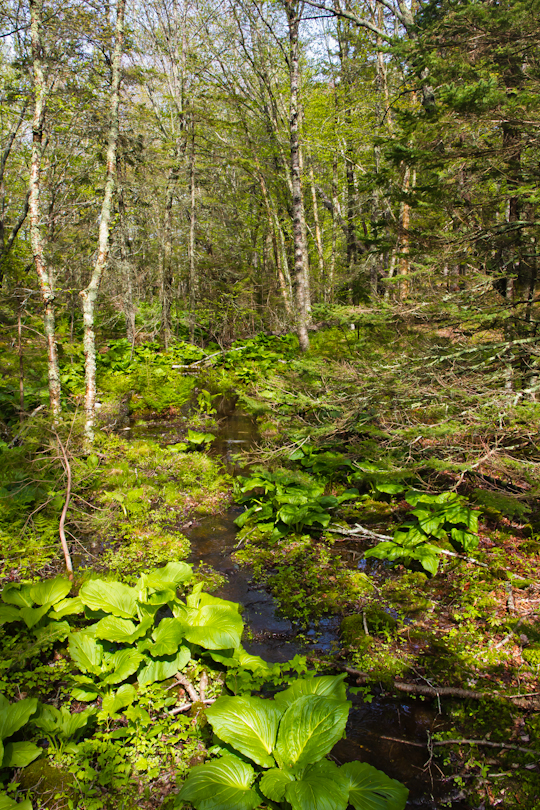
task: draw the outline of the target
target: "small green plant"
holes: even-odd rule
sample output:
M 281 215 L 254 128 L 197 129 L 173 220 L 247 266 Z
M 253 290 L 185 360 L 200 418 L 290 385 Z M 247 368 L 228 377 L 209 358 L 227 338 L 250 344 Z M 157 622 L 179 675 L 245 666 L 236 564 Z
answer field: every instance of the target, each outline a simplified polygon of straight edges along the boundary
M 358 490 L 349 490 L 338 497 L 324 495 L 325 484 L 310 479 L 302 480 L 290 472 L 271 472 L 263 470 L 248 477 L 238 476 L 237 488 L 240 502 L 251 504 L 234 522 L 240 529 L 249 522 L 259 526 L 263 530 L 271 530 L 273 537 L 278 538 L 292 531 L 299 533 L 306 527 L 326 528 L 330 524 L 331 517 L 328 510 L 334 508 L 342 502 L 358 497 Z M 254 494 L 254 490 L 263 490 L 263 494 Z
M 252 810 L 262 805 L 281 808 L 292 806 L 293 810 L 312 810 L 316 806 L 344 810 L 350 802 L 356 810 L 403 810 L 409 793 L 405 786 L 365 763 L 354 762 L 338 767 L 336 763 L 326 758 L 337 741 L 343 736 L 351 704 L 347 701 L 343 675 L 297 679 L 289 688 L 276 694 L 273 700 L 256 697 L 221 697 L 207 710 L 206 715 L 219 741 L 212 751 L 219 757 L 192 769 L 179 795 L 179 800 L 190 802 L 199 810 Z
M 91 626 L 69 635 L 69 650 L 72 660 L 83 674 L 75 676 L 76 687 L 73 692 L 74 698 L 84 701 L 94 700 L 100 695 L 103 699 L 103 710 L 112 713 L 132 703 L 138 697 L 134 686 L 126 681 L 137 673 L 139 687 L 172 677 L 191 661 L 193 647 L 214 650 L 234 649 L 239 646 L 243 627 L 237 604 L 202 593 L 202 583 L 197 584 L 184 603 L 176 594 L 177 587 L 192 579 L 192 567 L 184 563 L 170 563 L 165 567 L 141 576 L 133 588 L 121 583 L 92 580 L 84 584 L 79 595 L 82 610 L 89 619 L 100 619 Z M 166 607 L 173 612 L 173 617 L 158 618 L 159 610 Z
M 10 768 L 21 768 L 25 767 L 35 760 L 43 751 L 40 747 L 29 741 L 14 741 L 10 739 L 19 732 L 28 722 L 37 709 L 38 703 L 37 698 L 26 698 L 10 704 L 4 695 L 0 695 L 0 766 L 2 770 Z M 32 810 L 32 803 L 28 800 L 18 803 L 5 792 L 0 789 L 0 810 L 11 810 L 11 808 L 18 808 L 18 810 Z M 0 785 L 4 786 L 1 779 Z
M 466 499 L 454 492 L 444 492 L 436 495 L 414 491 L 408 491 L 405 496 L 408 503 L 415 508 L 410 511 L 408 519 L 395 531 L 393 540 L 384 541 L 366 552 L 364 556 L 393 561 L 398 559 L 408 566 L 413 560 L 419 561 L 424 569 L 433 575 L 437 574 L 442 548 L 434 543 L 433 539 L 441 541 L 449 540 L 456 550 L 469 553 L 478 547 L 478 512 L 468 506 Z M 396 486 L 403 491 L 401 485 L 392 485 L 392 494 L 397 492 Z

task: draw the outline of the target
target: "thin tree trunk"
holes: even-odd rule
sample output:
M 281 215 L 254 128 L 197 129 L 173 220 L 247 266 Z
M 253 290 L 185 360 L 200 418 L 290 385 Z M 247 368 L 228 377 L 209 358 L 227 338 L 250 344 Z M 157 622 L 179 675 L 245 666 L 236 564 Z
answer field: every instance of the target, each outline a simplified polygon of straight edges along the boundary
M 308 317 L 308 307 L 305 268 L 306 247 L 305 242 L 305 215 L 301 180 L 299 118 L 299 83 L 300 79 L 299 56 L 299 25 L 303 5 L 294 0 L 284 0 L 288 19 L 290 48 L 289 53 L 290 83 L 290 157 L 292 188 L 292 201 L 294 256 L 294 280 L 296 304 L 296 327 L 301 351 L 306 351 L 309 347 L 309 338 L 307 329 Z
M 324 291 L 326 282 L 325 275 L 325 270 L 324 255 L 318 205 L 314 176 L 313 164 L 310 159 L 309 164 L 310 181 L 312 200 L 315 229 L 315 240 L 317 249 L 319 272 L 319 284 Z M 323 292 L 323 299 L 325 298 Z
M 408 203 L 404 202 L 402 208 L 400 227 L 400 249 L 399 272 L 401 277 L 400 286 L 400 296 L 401 300 L 405 300 L 409 295 L 410 291 L 409 274 L 409 239 L 410 217 L 410 207 Z M 410 167 L 406 167 L 403 184 L 403 192 L 408 193 L 411 183 L 411 172 Z M 414 186 L 415 174 L 413 171 L 412 183 Z
M 189 300 L 190 322 L 190 338 L 193 343 L 199 295 L 199 280 L 196 263 L 195 248 L 196 222 L 196 164 L 195 141 L 195 121 L 193 117 L 192 123 L 191 144 L 189 159 L 190 206 L 190 221 L 188 251 L 189 255 Z
M 337 153 L 334 152 L 332 164 L 332 238 L 331 257 L 327 289 L 325 287 L 325 301 L 332 303 L 334 295 L 334 283 L 337 246 L 338 220 L 338 207 L 339 203 L 338 196 L 338 166 Z
M 115 40 L 112 64 L 110 107 L 110 120 L 106 162 L 107 160 L 105 190 L 102 204 L 99 230 L 98 251 L 89 285 L 81 293 L 83 311 L 85 368 L 85 437 L 88 448 L 93 444 L 94 436 L 96 385 L 95 333 L 94 329 L 96 302 L 103 273 L 107 263 L 110 246 L 110 231 L 116 175 L 116 157 L 119 129 L 119 106 L 121 71 L 121 61 L 123 49 L 125 0 L 117 0 L 116 13 Z
M 22 342 L 22 318 L 23 302 L 22 298 L 19 298 L 18 315 L 17 323 L 18 343 L 19 369 L 19 417 L 22 422 L 23 420 L 23 416 L 25 403 L 24 398 L 24 360 Z
M 30 233 L 33 257 L 39 281 L 42 301 L 44 308 L 44 329 L 47 345 L 49 394 L 51 411 L 56 418 L 61 411 L 61 389 L 55 333 L 54 290 L 54 278 L 53 271 L 47 267 L 44 249 L 44 240 L 41 229 L 40 174 L 41 168 L 44 118 L 47 92 L 42 62 L 41 21 L 42 9 L 42 0 L 30 0 L 32 57 L 34 96 L 34 109 L 32 129 L 32 146 L 29 191 Z

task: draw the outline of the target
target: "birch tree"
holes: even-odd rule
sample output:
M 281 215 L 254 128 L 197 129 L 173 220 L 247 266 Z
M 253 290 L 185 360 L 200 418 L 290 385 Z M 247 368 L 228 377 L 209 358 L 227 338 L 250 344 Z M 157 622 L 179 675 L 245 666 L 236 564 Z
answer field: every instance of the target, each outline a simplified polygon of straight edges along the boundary
M 111 67 L 110 113 L 109 131 L 106 158 L 106 178 L 100 218 L 97 255 L 89 284 L 80 294 L 82 299 L 84 334 L 83 338 L 85 361 L 85 440 L 89 447 L 94 441 L 96 390 L 95 316 L 96 303 L 103 274 L 106 267 L 110 248 L 110 234 L 117 166 L 116 158 L 119 129 L 119 109 L 122 53 L 123 53 L 125 0 L 117 0 L 114 48 Z
M 45 254 L 45 238 L 42 231 L 41 185 L 40 180 L 43 146 L 43 129 L 48 91 L 43 66 L 42 22 L 43 0 L 30 0 L 32 68 L 34 95 L 34 103 L 32 127 L 32 144 L 28 202 L 29 206 L 31 243 L 34 261 L 39 281 L 41 297 L 44 309 L 44 330 L 47 346 L 49 397 L 52 414 L 57 417 L 61 411 L 61 389 L 55 331 L 55 282 L 53 269 L 47 266 Z

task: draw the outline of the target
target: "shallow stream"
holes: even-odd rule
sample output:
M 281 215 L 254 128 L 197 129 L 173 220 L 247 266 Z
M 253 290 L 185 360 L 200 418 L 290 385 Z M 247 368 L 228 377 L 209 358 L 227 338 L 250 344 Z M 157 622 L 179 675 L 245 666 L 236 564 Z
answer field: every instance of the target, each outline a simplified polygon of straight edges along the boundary
M 444 726 L 444 719 L 431 702 L 379 696 L 375 695 L 371 703 L 365 703 L 360 696 L 350 695 L 353 705 L 349 718 L 346 738 L 334 747 L 333 756 L 340 763 L 357 760 L 367 762 L 406 784 L 410 792 L 407 807 L 435 810 L 443 806 L 452 810 L 466 810 L 467 806 L 459 801 L 448 802 L 448 797 L 452 792 L 452 782 L 443 780 L 437 766 L 426 767 L 429 757 L 427 746 L 428 733 Z M 238 542 L 234 520 L 242 510 L 233 504 L 225 513 L 201 518 L 183 530 L 191 544 L 190 563 L 209 565 L 227 578 L 227 583 L 216 592 L 218 596 L 241 603 L 244 607 L 243 617 L 250 630 L 250 639 L 243 642 L 246 649 L 270 662 L 283 662 L 297 654 L 327 653 L 339 646 L 339 617 L 328 617 L 321 620 L 317 628 L 309 629 L 302 640 L 297 638 L 299 631 L 288 619 L 279 616 L 274 598 L 263 589 L 253 584 L 250 570 L 239 566 L 231 559 Z M 210 454 L 220 456 L 233 476 L 241 471 L 232 456 L 256 442 L 258 435 L 254 420 L 234 407 L 234 401 L 223 400 L 218 409 L 220 426 Z M 178 442 L 185 431 L 186 417 L 170 419 L 156 419 L 131 426 L 130 435 L 139 438 L 150 438 L 163 444 Z M 312 643 L 306 644 L 305 636 L 313 638 Z

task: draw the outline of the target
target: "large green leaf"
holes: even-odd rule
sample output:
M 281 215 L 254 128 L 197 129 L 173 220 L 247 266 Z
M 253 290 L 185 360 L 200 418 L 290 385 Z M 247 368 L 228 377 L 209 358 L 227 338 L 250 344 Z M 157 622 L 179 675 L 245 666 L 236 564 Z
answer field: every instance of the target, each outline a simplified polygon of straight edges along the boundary
M 141 581 L 145 587 L 152 588 L 158 591 L 163 590 L 176 590 L 177 586 L 190 580 L 193 575 L 193 570 L 191 565 L 181 562 L 169 562 L 167 565 L 142 576 Z
M 216 604 L 209 604 L 199 608 L 189 608 L 186 615 L 187 628 L 185 632 L 185 638 L 188 642 L 197 644 L 207 649 L 216 650 L 222 650 L 239 646 L 243 629 L 243 621 L 237 610 L 224 605 Z
M 305 695 L 296 700 L 286 711 L 280 724 L 274 755 L 281 767 L 301 767 L 316 762 L 327 754 L 338 740 L 343 736 L 351 703 L 316 695 Z
M 310 694 L 315 695 L 320 695 L 345 701 L 347 696 L 344 681 L 347 675 L 344 673 L 336 676 L 313 677 L 295 680 L 289 688 L 275 695 L 276 702 L 285 709 L 301 696 Z
M 33 601 L 30 595 L 31 585 L 21 585 L 18 583 L 7 583 L 4 587 L 2 591 L 1 597 L 4 603 L 21 607 L 30 607 L 33 605 Z
M 10 737 L 27 723 L 32 714 L 34 714 L 37 708 L 37 698 L 26 698 L 10 704 L 4 696 L 0 694 L 0 741 L 4 740 Z
M 50 705 L 44 705 L 39 716 L 33 722 L 35 726 L 47 733 L 67 740 L 75 736 L 77 732 L 86 727 L 90 718 L 95 714 L 95 709 L 91 708 L 78 713 L 71 714 L 68 709 L 64 706 L 59 710 Z
M 100 620 L 95 627 L 95 634 L 97 638 L 107 640 L 113 642 L 131 644 L 146 633 L 153 623 L 153 616 L 145 618 L 138 626 L 128 619 L 124 619 L 109 615 Z
M 218 760 L 192 768 L 188 777 L 178 797 L 180 801 L 186 801 L 192 804 L 199 810 L 252 810 L 260 804 L 260 797 L 251 787 L 255 774 L 254 770 L 250 765 L 231 755 L 227 755 Z
M 342 766 L 340 772 L 348 779 L 349 795 L 349 800 L 356 810 L 403 810 L 406 804 L 409 791 L 402 783 L 387 776 L 387 775 L 366 763 L 352 762 Z
M 50 606 L 46 605 L 35 608 L 29 607 L 21 608 L 20 615 L 29 629 L 35 626 L 48 611 Z
M 10 605 L 0 605 L 0 627 L 4 624 L 21 620 L 20 611 L 17 607 Z
M 254 697 L 220 697 L 212 706 L 207 709 L 206 715 L 215 732 L 223 741 L 231 744 L 236 749 L 263 767 L 271 768 L 276 764 L 271 754 L 275 744 L 278 726 L 283 710 L 272 701 Z
M 112 693 L 103 698 L 102 707 L 102 711 L 110 715 L 111 715 L 132 704 L 137 697 L 137 693 L 134 686 L 130 684 L 124 684 L 114 693 Z
M 24 768 L 41 755 L 43 749 L 31 742 L 21 741 L 22 742 L 5 743 L 4 750 L 4 755 L 2 761 L 2 767 L 9 767 Z
M 37 584 L 32 585 L 30 591 L 30 596 L 36 604 L 44 606 L 45 605 L 50 606 L 64 599 L 70 592 L 72 584 L 68 579 L 58 577 L 54 579 L 45 580 Z
M 0 792 L 0 810 L 33 810 L 31 800 L 27 799 L 21 802 L 17 802 L 11 798 L 4 792 Z
M 75 664 L 84 672 L 89 672 L 98 675 L 101 673 L 101 664 L 103 652 L 103 648 L 101 644 L 97 643 L 94 637 L 88 632 L 83 631 L 70 634 L 68 646 L 70 655 Z
M 346 810 L 348 804 L 349 792 L 346 778 L 342 777 L 336 764 L 327 760 L 324 760 L 306 768 L 302 778 L 287 785 L 284 792 L 287 800 L 292 806 L 293 810 Z
M 180 647 L 176 656 L 172 659 L 152 660 L 139 672 L 138 679 L 139 685 L 144 685 L 165 680 L 172 677 L 188 663 L 191 657 L 191 651 L 186 647 Z
M 153 656 L 163 656 L 172 655 L 176 653 L 184 637 L 185 626 L 184 622 L 176 618 L 163 618 L 152 634 L 155 643 L 146 645 Z
M 84 611 L 84 605 L 79 596 L 72 598 L 67 598 L 54 605 L 52 616 L 59 619 L 65 616 L 78 614 Z
M 107 667 L 114 670 L 103 679 L 104 683 L 111 684 L 115 684 L 120 683 L 131 675 L 136 672 L 140 664 L 143 659 L 143 655 L 137 651 L 132 649 L 125 649 L 117 652 L 110 656 L 107 656 L 106 661 Z
M 137 612 L 137 590 L 118 582 L 107 582 L 96 579 L 85 583 L 81 589 L 79 595 L 84 604 L 93 611 L 101 610 L 121 618 L 133 618 Z
M 67 621 L 50 621 L 45 626 L 35 630 L 36 640 L 40 648 L 50 647 L 51 646 L 58 641 L 62 641 L 66 639 L 70 633 L 71 627 Z
M 260 781 L 259 787 L 263 794 L 272 801 L 277 802 L 283 801 L 285 794 L 285 789 L 290 782 L 294 781 L 293 775 L 285 771 L 275 768 L 265 771 Z

